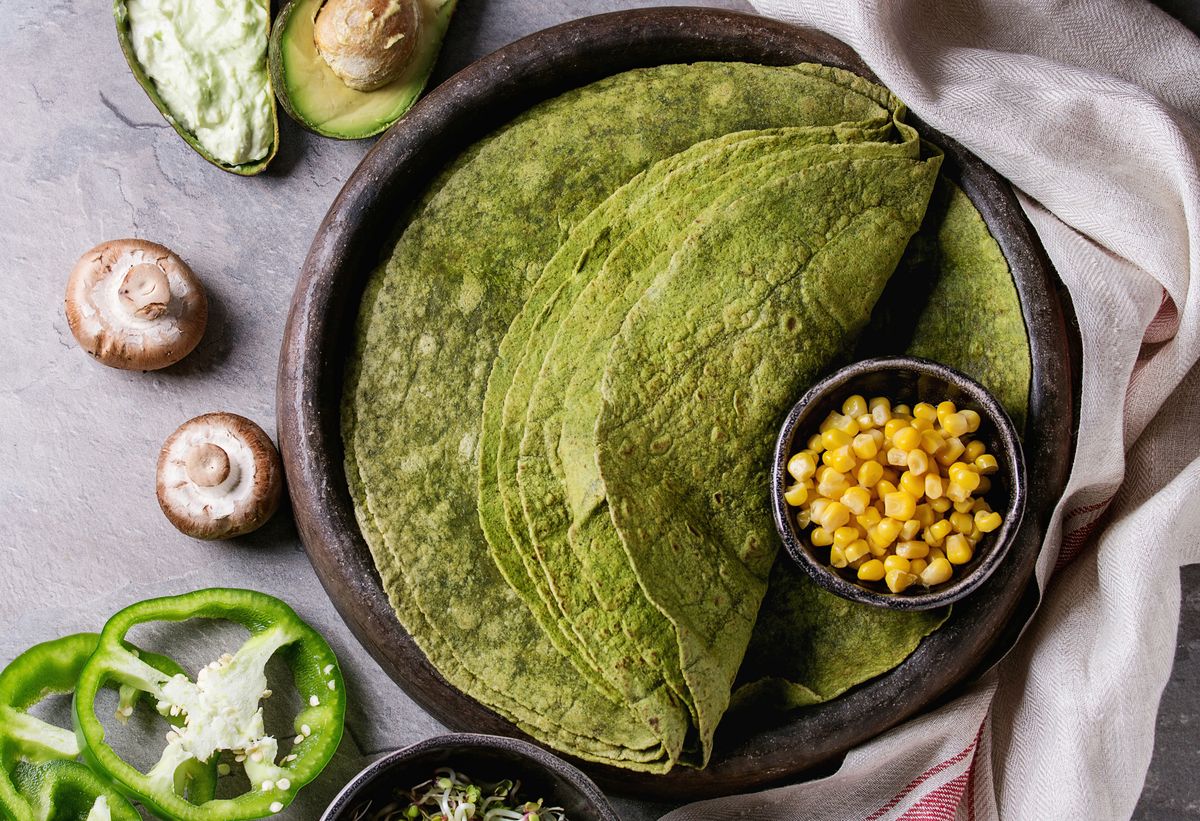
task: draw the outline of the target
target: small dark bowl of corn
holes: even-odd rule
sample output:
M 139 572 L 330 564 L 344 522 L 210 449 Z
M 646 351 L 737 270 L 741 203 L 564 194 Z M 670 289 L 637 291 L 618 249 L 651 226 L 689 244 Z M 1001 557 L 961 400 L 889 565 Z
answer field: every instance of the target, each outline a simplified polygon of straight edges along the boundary
M 932 609 L 962 598 L 980 586 L 1002 562 L 1021 524 L 1027 493 L 1025 462 L 1019 438 L 1010 417 L 991 393 L 958 370 L 924 359 L 900 356 L 870 359 L 847 366 L 815 384 L 793 407 L 780 431 L 771 471 L 773 515 L 787 552 L 823 588 L 846 598 L 871 605 L 902 610 Z

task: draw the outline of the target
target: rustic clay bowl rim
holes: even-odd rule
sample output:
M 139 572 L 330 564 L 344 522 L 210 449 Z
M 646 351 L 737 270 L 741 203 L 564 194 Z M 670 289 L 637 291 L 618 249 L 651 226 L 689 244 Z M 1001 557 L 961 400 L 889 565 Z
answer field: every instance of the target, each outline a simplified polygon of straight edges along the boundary
M 336 608 L 360 642 L 412 699 L 449 728 L 530 739 L 510 723 L 446 683 L 396 619 L 358 528 L 345 479 L 339 421 L 342 370 L 358 303 L 368 275 L 386 245 L 396 215 L 449 158 L 527 106 L 621 70 L 672 62 L 736 60 L 778 65 L 814 60 L 878 79 L 848 46 L 822 33 L 747 14 L 704 8 L 651 8 L 594 16 L 550 28 L 515 42 L 469 66 L 432 91 L 374 146 L 342 189 L 317 231 L 294 293 L 285 330 L 277 382 L 277 414 L 281 449 L 300 538 L 315 570 Z M 964 190 L 984 216 L 1012 267 L 1031 340 L 1033 373 L 1025 449 L 1029 455 L 1029 510 L 1007 562 L 901 665 L 831 701 L 778 716 L 740 716 L 719 728 L 712 760 L 704 771 L 678 768 L 663 776 L 574 761 L 605 789 L 647 799 L 686 800 L 742 792 L 792 780 L 925 709 L 987 664 L 1016 637 L 1038 598 L 1031 576 L 1045 528 L 1065 483 L 1070 460 L 1073 418 L 1071 344 L 1052 267 L 1008 184 L 960 145 L 910 117 L 919 131 L 946 151 L 945 173 Z

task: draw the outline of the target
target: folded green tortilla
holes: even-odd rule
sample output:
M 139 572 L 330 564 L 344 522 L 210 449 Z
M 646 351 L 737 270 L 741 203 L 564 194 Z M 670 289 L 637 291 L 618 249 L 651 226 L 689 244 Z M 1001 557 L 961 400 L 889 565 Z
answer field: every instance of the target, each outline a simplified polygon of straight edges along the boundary
M 397 227 L 395 243 L 367 286 L 347 371 L 342 413 L 347 475 L 359 523 L 401 623 L 448 682 L 543 742 L 578 758 L 653 772 L 705 764 L 744 653 L 758 641 L 751 632 L 778 544 L 765 508 L 767 451 L 786 408 L 820 369 L 848 353 L 925 209 L 939 161 L 902 122 L 903 106 L 885 90 L 838 69 L 707 63 L 626 72 L 538 105 L 469 149 L 438 176 Z M 932 626 L 895 614 L 870 628 L 903 637 L 872 660 L 773 670 L 757 663 L 758 680 L 787 681 L 799 668 L 830 671 L 829 680 L 795 682 L 821 700 L 895 665 Z M 957 305 L 982 240 L 966 231 L 943 302 Z M 780 571 L 778 595 L 766 595 L 766 625 L 795 614 L 794 579 Z M 813 635 L 834 635 L 820 612 L 811 615 Z M 889 643 L 847 640 L 850 649 Z

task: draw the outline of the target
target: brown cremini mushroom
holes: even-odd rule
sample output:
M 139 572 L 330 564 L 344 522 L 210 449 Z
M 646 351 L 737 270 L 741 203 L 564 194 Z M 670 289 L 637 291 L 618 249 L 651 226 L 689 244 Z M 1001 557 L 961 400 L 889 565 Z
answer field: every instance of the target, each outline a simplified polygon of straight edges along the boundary
M 129 370 L 153 370 L 176 363 L 195 348 L 204 332 L 208 313 L 205 289 L 187 265 L 169 249 L 155 243 L 134 239 L 106 241 L 87 252 L 75 265 L 69 277 L 64 306 L 70 329 L 81 347 L 104 365 Z
M 191 537 L 207 540 L 225 539 L 249 533 L 264 524 L 278 508 L 283 490 L 283 472 L 279 454 L 268 435 L 254 422 L 238 415 L 220 412 L 197 417 L 181 425 L 165 442 L 160 453 L 157 470 L 157 496 L 164 513 L 177 529 Z
M 372 91 L 397 78 L 408 64 L 417 43 L 421 18 L 418 0 L 328 0 L 319 12 L 314 25 L 314 41 L 317 49 L 335 75 L 351 88 L 361 91 Z

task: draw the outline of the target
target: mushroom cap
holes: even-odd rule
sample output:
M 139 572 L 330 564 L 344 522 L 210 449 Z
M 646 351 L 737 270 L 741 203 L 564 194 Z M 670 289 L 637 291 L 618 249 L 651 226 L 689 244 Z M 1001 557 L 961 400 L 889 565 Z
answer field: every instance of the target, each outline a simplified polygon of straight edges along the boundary
M 417 44 L 421 15 L 417 0 L 328 0 L 319 12 L 314 24 L 314 44 L 335 75 L 351 88 L 365 92 L 378 88 L 397 78 L 407 65 Z
M 175 527 L 187 535 L 204 540 L 221 540 L 249 533 L 264 524 L 276 511 L 280 503 L 284 481 L 280 457 L 269 436 L 255 422 L 235 414 L 219 412 L 202 415 L 190 420 L 175 430 L 162 446 L 157 466 L 157 496 L 163 512 Z
M 156 243 L 135 239 L 105 241 L 83 255 L 75 265 L 68 280 L 64 305 L 70 329 L 81 347 L 104 365 L 127 370 L 154 370 L 178 362 L 195 348 L 204 333 L 208 313 L 206 293 L 198 278 L 176 254 Z

